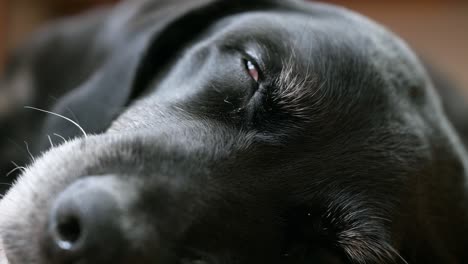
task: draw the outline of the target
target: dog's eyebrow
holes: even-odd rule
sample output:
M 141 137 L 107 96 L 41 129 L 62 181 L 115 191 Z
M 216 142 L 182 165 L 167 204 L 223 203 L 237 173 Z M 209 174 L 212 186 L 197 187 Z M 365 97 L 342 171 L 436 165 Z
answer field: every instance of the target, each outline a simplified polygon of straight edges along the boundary
M 274 83 L 275 88 L 272 92 L 272 100 L 275 105 L 283 111 L 294 117 L 307 120 L 311 118 L 309 111 L 313 106 L 313 98 L 318 99 L 316 101 L 320 101 L 320 99 L 315 97 L 320 95 L 320 90 L 325 86 L 325 81 L 321 82 L 320 85 L 317 78 L 308 72 L 301 74 L 296 69 L 296 64 L 293 55 L 287 60 L 283 60 L 280 74 L 275 78 Z

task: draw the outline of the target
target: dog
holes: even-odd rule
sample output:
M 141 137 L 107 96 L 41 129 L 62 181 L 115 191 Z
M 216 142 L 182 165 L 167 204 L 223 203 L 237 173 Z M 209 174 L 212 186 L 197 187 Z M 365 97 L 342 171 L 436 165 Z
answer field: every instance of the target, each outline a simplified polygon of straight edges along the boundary
M 13 54 L 1 83 L 4 101 L 0 117 L 2 169 L 12 180 L 14 173 L 20 174 L 0 203 L 0 229 L 4 262 L 12 264 L 193 263 L 468 263 L 467 153 L 463 144 L 466 115 L 457 118 L 435 90 L 437 85 L 415 54 L 403 41 L 380 25 L 349 10 L 332 5 L 289 0 L 189 0 L 144 1 L 125 2 L 114 8 L 100 10 L 49 25 Z

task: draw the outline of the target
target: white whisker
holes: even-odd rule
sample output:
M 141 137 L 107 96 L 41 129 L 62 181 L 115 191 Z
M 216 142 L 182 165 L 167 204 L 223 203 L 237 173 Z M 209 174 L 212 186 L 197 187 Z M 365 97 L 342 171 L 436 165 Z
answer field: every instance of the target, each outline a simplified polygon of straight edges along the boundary
M 77 127 L 83 134 L 86 139 L 87 137 L 87 135 L 85 131 L 79 124 L 72 120 L 71 119 L 59 114 L 49 111 L 33 107 L 29 106 L 24 106 L 24 108 L 31 109 L 46 113 L 62 118 L 67 121 L 71 123 Z
M 24 170 L 22 171 L 26 170 L 26 168 L 21 166 L 18 166 L 16 167 L 10 171 L 6 174 L 6 177 L 10 176 L 11 174 L 18 170 Z M 7 185 L 7 184 L 0 183 L 0 184 Z
M 47 135 L 51 148 L 54 148 L 55 147 L 51 139 L 50 135 Z
M 26 169 L 27 168 L 23 166 L 19 166 L 16 162 L 12 161 L 11 162 L 15 167 L 15 168 L 11 170 L 11 171 L 6 174 L 6 178 L 7 177 L 13 173 L 14 172 L 18 170 L 20 170 L 25 171 Z
M 67 140 L 62 136 L 56 133 L 52 134 L 60 138 L 65 142 L 67 142 Z
M 29 148 L 29 146 L 27 142 L 25 141 L 24 141 L 26 148 L 26 149 L 28 153 L 31 158 L 32 161 L 34 161 L 34 157 L 31 152 Z

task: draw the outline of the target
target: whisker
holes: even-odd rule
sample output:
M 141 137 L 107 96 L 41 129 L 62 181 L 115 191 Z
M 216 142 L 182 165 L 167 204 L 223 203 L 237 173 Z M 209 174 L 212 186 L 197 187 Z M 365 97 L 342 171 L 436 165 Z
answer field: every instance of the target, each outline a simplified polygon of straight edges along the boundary
M 20 167 L 16 162 L 12 161 L 11 162 L 12 164 L 17 167 Z
M 67 140 L 62 136 L 56 133 L 52 134 L 60 138 L 65 142 L 67 142 Z
M 67 121 L 71 123 L 77 127 L 83 134 L 85 138 L 87 138 L 87 134 L 83 128 L 77 123 L 69 118 L 66 117 L 57 113 L 56 113 L 49 111 L 41 109 L 34 107 L 28 106 L 24 106 L 24 108 L 35 110 L 49 114 L 62 118 Z
M 69 112 L 72 117 L 74 121 L 78 123 L 78 121 L 79 121 L 77 117 L 72 110 L 68 107 L 66 107 L 67 111 Z
M 31 158 L 32 162 L 33 161 L 35 160 L 33 155 L 32 154 L 29 148 L 29 146 L 27 142 L 25 141 L 24 141 L 26 148 L 26 149 L 28 153 Z
M 24 171 L 27 169 L 23 166 L 19 166 L 18 164 L 13 161 L 10 162 L 15 166 L 16 166 L 16 167 L 7 173 L 6 176 L 7 177 L 13 173 L 18 170 L 22 170 Z
M 50 135 L 47 135 L 51 148 L 54 148 L 55 147 L 51 139 Z

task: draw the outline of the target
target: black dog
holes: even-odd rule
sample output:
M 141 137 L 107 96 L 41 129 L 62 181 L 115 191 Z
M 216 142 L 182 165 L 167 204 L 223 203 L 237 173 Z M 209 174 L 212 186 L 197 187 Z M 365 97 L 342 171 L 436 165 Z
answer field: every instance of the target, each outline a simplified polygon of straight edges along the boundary
M 402 41 L 381 27 L 350 11 L 323 4 L 276 0 L 217 1 L 213 0 L 167 1 L 129 3 L 53 25 L 38 35 L 13 57 L 2 88 L 11 98 L 6 98 L 2 114 L 2 156 L 5 173 L 24 172 L 0 203 L 0 229 L 5 255 L 10 264 L 78 263 L 82 264 L 127 263 L 467 263 L 468 227 L 466 178 L 468 167 L 468 158 L 460 140 L 448 121 L 427 74 L 415 56 Z M 13 146 L 24 140 L 32 144 L 28 149 L 36 158 L 28 168 L 9 168 L 9 161 L 21 161 L 22 146 Z M 52 111 L 74 121 L 23 108 L 24 105 Z

